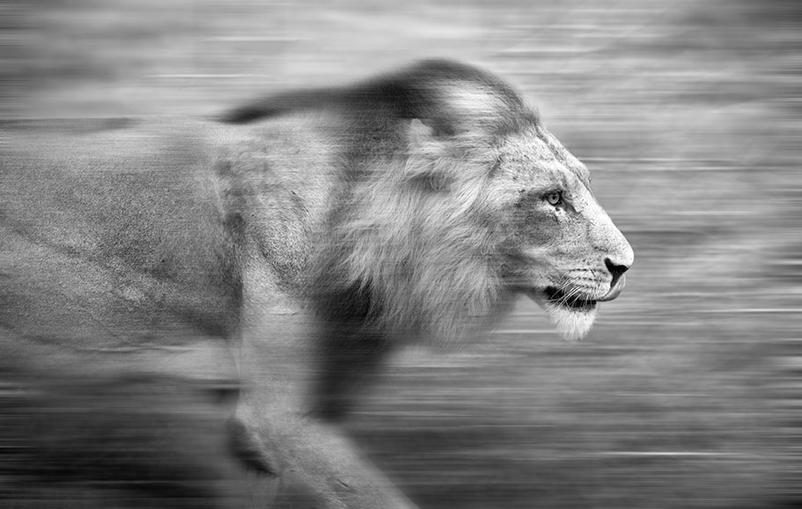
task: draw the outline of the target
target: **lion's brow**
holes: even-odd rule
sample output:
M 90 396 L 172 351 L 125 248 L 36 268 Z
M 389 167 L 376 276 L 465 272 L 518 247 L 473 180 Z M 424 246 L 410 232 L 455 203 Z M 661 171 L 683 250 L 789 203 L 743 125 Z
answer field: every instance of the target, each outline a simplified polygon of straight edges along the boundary
M 574 156 L 563 146 L 554 140 L 547 134 L 542 126 L 538 124 L 535 129 L 537 139 L 543 143 L 552 153 L 556 160 L 563 164 L 570 171 L 587 187 L 590 188 L 590 177 L 589 170 Z

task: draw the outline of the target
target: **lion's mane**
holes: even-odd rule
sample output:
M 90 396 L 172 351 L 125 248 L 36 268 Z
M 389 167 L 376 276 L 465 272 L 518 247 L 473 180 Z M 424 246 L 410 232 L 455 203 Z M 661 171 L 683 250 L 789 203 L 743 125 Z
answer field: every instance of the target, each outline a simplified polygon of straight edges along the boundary
M 487 170 L 482 161 L 477 162 L 472 176 L 462 161 L 459 174 L 451 161 L 428 161 L 448 168 L 439 168 L 452 176 L 460 176 L 459 181 L 450 183 L 461 188 L 455 196 L 431 189 L 432 181 L 410 178 L 411 165 L 423 163 L 410 156 L 405 163 L 406 168 L 379 169 L 352 190 L 347 209 L 339 211 L 331 232 L 332 237 L 317 287 L 328 289 L 324 303 L 331 308 L 333 318 L 346 316 L 383 332 L 398 331 L 409 335 L 451 339 L 476 326 L 477 320 L 494 314 L 504 295 L 498 264 L 491 258 L 492 246 L 497 240 L 483 215 L 481 196 L 483 176 Z M 351 309 L 342 310 L 345 302 Z

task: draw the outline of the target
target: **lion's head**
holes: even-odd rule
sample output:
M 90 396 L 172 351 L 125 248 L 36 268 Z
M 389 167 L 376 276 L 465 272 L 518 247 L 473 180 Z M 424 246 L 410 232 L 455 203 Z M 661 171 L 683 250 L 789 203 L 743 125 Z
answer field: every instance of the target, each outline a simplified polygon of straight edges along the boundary
M 322 290 L 321 306 L 328 318 L 369 324 L 396 335 L 453 338 L 503 309 L 516 294 L 524 293 L 544 307 L 563 336 L 576 339 L 586 334 L 594 321 L 599 302 L 614 299 L 624 285 L 624 273 L 633 262 L 633 250 L 591 193 L 588 170 L 549 133 L 537 115 L 508 84 L 491 74 L 471 66 L 435 59 L 343 89 L 311 90 L 282 94 L 234 111 L 226 120 L 239 123 L 296 109 L 330 106 L 346 118 L 338 139 L 345 140 L 343 200 L 332 216 L 316 286 Z
M 590 189 L 590 179 L 588 169 L 562 146 L 560 142 L 540 124 L 536 123 L 509 137 L 500 152 L 501 163 L 490 191 L 505 212 L 502 221 L 508 233 L 499 245 L 499 250 L 508 260 L 505 279 L 543 306 L 559 330 L 565 337 L 573 339 L 583 337 L 593 324 L 599 302 L 617 298 L 625 283 L 624 274 L 633 263 L 634 255 L 630 245 L 596 200 Z

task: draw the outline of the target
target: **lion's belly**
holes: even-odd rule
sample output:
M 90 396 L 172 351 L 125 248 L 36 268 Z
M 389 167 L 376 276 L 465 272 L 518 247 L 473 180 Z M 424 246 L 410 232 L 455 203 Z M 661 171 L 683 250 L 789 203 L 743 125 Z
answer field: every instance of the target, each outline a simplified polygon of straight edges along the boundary
M 113 348 L 117 346 L 175 345 L 201 337 L 226 338 L 237 316 L 237 304 L 232 290 L 222 287 L 201 287 L 190 282 L 158 277 L 132 268 L 122 260 L 101 260 L 31 239 L 3 228 L 3 248 L 0 252 L 0 272 L 2 279 L 0 290 L 0 323 L 19 334 L 43 341 L 52 341 L 81 348 Z

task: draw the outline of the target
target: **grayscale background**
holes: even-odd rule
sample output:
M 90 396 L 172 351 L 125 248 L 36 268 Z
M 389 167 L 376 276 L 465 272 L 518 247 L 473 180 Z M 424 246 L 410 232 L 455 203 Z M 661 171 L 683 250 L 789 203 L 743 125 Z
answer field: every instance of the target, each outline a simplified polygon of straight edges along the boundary
M 596 196 L 631 242 L 637 256 L 623 296 L 601 308 L 598 324 L 587 339 L 577 344 L 560 340 L 536 305 L 525 301 L 485 340 L 452 351 L 409 350 L 393 360 L 388 375 L 356 411 L 348 426 L 378 465 L 416 502 L 426 508 L 667 508 L 774 509 L 802 507 L 802 142 L 802 4 L 794 0 L 664 0 L 558 1 L 535 0 L 370 2 L 363 0 L 269 2 L 250 0 L 3 0 L 0 4 L 0 119 L 211 115 L 251 97 L 293 86 L 344 83 L 424 57 L 452 57 L 485 67 L 514 83 L 540 110 L 547 126 L 592 170 Z M 0 428 L 0 458 L 14 440 Z M 17 396 L 7 393 L 0 400 L 7 412 Z M 0 493 L 12 491 L 0 470 Z M 205 428 L 200 422 L 194 431 L 201 445 Z M 8 507 L 34 507 L 22 499 Z M 93 411 L 106 412 L 101 399 Z

